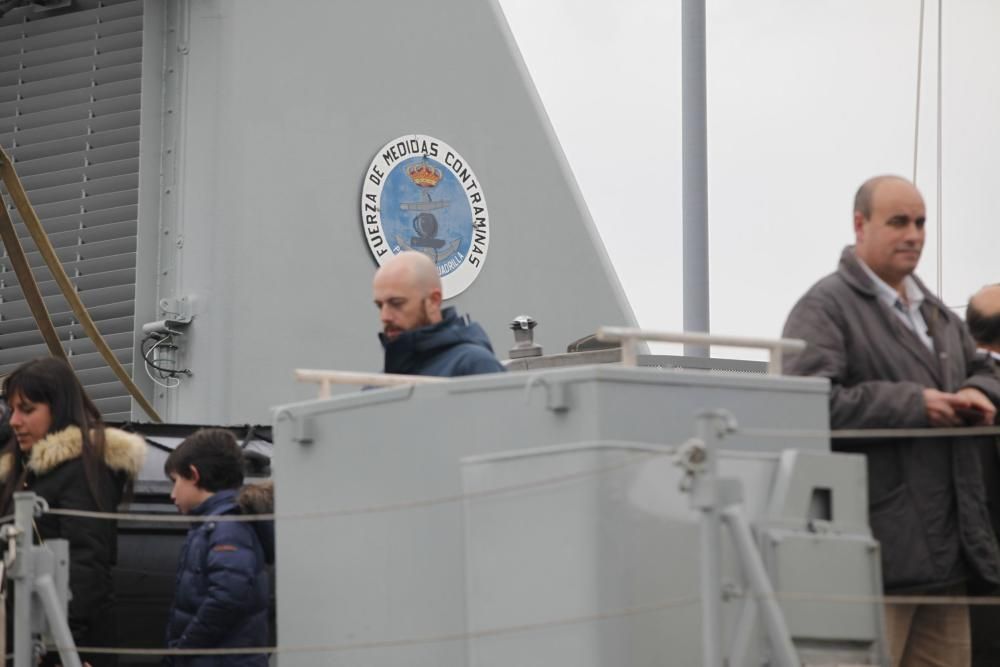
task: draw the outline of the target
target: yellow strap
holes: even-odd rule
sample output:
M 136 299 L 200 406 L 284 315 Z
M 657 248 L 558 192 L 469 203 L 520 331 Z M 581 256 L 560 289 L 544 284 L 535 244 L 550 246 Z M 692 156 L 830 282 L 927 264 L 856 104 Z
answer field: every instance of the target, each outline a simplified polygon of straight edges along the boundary
M 7 153 L 0 146 L 0 177 L 5 185 L 23 221 L 56 282 L 81 325 L 103 358 L 129 392 L 153 421 L 158 423 L 163 421 L 151 404 L 145 397 L 113 353 L 94 323 L 71 283 L 43 228 L 37 215 L 30 203 L 22 184 Z
M 37 285 L 18 237 L 12 220 L 9 215 L 2 197 L 0 197 L 0 239 L 5 247 L 10 258 L 22 292 L 37 325 L 52 356 L 66 360 L 66 356 Z

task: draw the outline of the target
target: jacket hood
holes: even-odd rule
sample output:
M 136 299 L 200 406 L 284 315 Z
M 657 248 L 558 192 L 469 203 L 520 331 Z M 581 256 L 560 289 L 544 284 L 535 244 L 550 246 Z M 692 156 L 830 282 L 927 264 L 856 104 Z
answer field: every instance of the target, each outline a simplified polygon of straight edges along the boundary
M 425 357 L 460 344 L 471 344 L 484 348 L 492 354 L 493 350 L 487 334 L 478 323 L 472 322 L 466 317 L 459 317 L 454 307 L 447 307 L 442 312 L 442 320 L 435 324 L 404 332 L 391 341 L 381 332 L 379 337 L 385 350 L 385 369 L 405 369 L 411 366 L 414 359 Z
M 247 484 L 241 488 L 237 497 L 237 501 L 244 514 L 272 514 L 274 510 L 274 489 L 273 482 L 269 481 L 258 484 Z M 273 520 L 259 520 L 251 523 L 261 544 L 265 557 L 265 561 L 269 564 L 273 564 L 275 560 L 275 525 Z
M 81 430 L 76 426 L 71 426 L 59 432 L 50 434 L 32 446 L 30 457 L 27 465 L 35 474 L 44 475 L 62 464 L 81 456 L 83 444 Z M 130 478 L 135 479 L 142 468 L 146 453 L 146 444 L 142 437 L 114 428 L 106 427 L 104 431 L 105 439 L 104 463 L 114 471 L 124 473 Z M 12 467 L 13 455 L 8 453 L 0 457 L 0 480 L 5 480 Z

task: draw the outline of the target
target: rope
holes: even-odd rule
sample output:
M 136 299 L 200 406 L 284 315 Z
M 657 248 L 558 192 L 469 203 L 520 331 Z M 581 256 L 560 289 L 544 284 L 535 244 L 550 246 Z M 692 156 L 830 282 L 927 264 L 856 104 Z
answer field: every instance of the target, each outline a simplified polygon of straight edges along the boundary
M 673 455 L 676 451 L 676 446 L 654 445 L 629 441 L 613 441 L 604 440 L 576 443 L 581 446 L 592 445 L 643 447 L 652 450 L 632 457 L 624 462 L 520 483 L 465 493 L 334 510 L 320 510 L 308 512 L 194 516 L 186 515 L 168 515 L 156 513 L 122 513 L 53 508 L 46 511 L 48 515 L 132 522 L 153 522 L 187 524 L 203 522 L 236 522 L 309 520 L 385 513 L 413 509 L 426 508 L 557 485 L 622 470 L 652 458 Z M 830 430 L 743 428 L 738 432 L 746 436 L 821 439 L 896 439 L 1000 436 L 1000 426 L 978 427 L 892 429 L 848 429 Z
M 884 429 L 838 429 L 828 430 L 749 428 L 739 428 L 738 433 L 751 436 L 762 437 L 806 438 L 817 439 L 903 439 L 926 438 L 1000 436 L 1000 426 L 941 427 Z
M 669 599 L 656 604 L 523 624 L 420 637 L 316 645 L 231 648 L 170 649 L 164 648 L 120 648 L 85 646 L 75 647 L 78 652 L 97 654 L 141 656 L 191 656 L 316 653 L 329 653 L 368 649 L 393 648 L 460 641 L 517 634 L 546 629 L 597 622 L 692 606 L 701 606 L 700 596 L 694 595 Z M 779 601 L 820 602 L 839 604 L 891 605 L 926 605 L 933 606 L 962 605 L 975 606 L 1000 605 L 1000 597 L 941 596 L 921 595 L 829 595 L 804 592 L 780 592 L 772 596 L 733 596 L 738 597 L 751 597 L 756 600 L 774 599 Z
M 25 254 L 16 232 L 13 221 L 8 213 L 4 200 L 0 196 L 0 238 L 10 259 L 22 293 L 50 353 L 54 357 L 67 361 L 65 353 Z
M 936 606 L 957 605 L 980 606 L 1000 606 L 1000 596 L 945 596 L 923 595 L 874 595 L 818 594 L 799 592 L 783 592 L 774 594 L 777 600 L 858 604 L 905 605 L 927 605 Z
M 261 514 L 192 516 L 182 515 L 168 515 L 149 513 L 120 513 L 67 509 L 49 509 L 45 513 L 49 515 L 110 520 L 144 522 L 186 523 L 209 522 L 246 522 L 270 520 L 280 520 L 284 521 L 341 517 L 383 513 L 457 503 L 469 500 L 509 494 L 519 491 L 541 488 L 580 480 L 621 470 L 653 458 L 674 455 L 676 447 L 642 444 L 651 450 L 631 457 L 624 462 L 520 483 L 465 493 L 430 498 L 335 510 L 325 510 L 295 513 L 269 513 Z M 580 444 L 619 445 L 623 444 L 634 447 L 641 443 L 603 440 Z
M 894 439 L 905 438 L 931 438 L 1000 436 L 1000 427 L 994 426 L 981 426 L 979 427 L 950 427 L 928 428 L 892 429 L 847 429 L 833 430 L 829 433 L 832 439 L 859 439 L 882 438 Z
M 309 653 L 324 653 L 381 648 L 392 648 L 459 641 L 516 634 L 544 629 L 589 623 L 650 613 L 700 604 L 700 596 L 688 596 L 667 600 L 654 605 L 640 606 L 605 612 L 517 625 L 491 628 L 475 631 L 419 637 L 348 643 L 305 646 L 281 646 L 211 649 L 140 649 L 76 646 L 79 652 L 98 654 L 131 655 L 175 655 L 182 656 L 205 655 L 227 655 Z

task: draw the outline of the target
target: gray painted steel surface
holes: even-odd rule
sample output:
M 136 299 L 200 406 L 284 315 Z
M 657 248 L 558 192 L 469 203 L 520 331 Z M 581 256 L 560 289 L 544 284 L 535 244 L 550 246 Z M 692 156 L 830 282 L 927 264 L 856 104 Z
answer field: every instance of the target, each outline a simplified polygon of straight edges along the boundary
M 290 370 L 302 366 L 379 370 L 382 360 L 369 284 L 375 267 L 360 221 L 361 187 L 367 167 L 387 140 L 413 133 L 429 134 L 451 145 L 474 167 L 490 213 L 490 252 L 478 279 L 451 303 L 483 324 L 500 350 L 507 348 L 507 322 L 521 311 L 540 314 L 539 342 L 556 350 L 605 324 L 634 324 L 634 319 L 496 0 L 369 1 L 345 4 L 318 0 L 113 1 L 98 9 L 96 0 L 53 14 L 16 9 L 0 25 L 0 141 L 11 147 L 48 231 L 66 237 L 69 269 L 79 269 L 81 295 L 124 362 L 136 359 L 143 324 L 180 315 L 195 319 L 162 361 L 193 370 L 176 389 L 153 385 L 138 362 L 131 372 L 169 423 L 265 422 L 270 405 L 306 397 L 308 391 L 294 383 Z M 79 123 L 96 156 L 81 177 L 34 161 L 31 152 L 58 145 L 70 126 L 26 114 L 36 91 L 78 93 L 77 78 L 88 85 Z M 0 370 L 44 351 L 9 278 L 0 295 Z M 112 378 L 89 364 L 88 341 L 71 343 L 88 387 L 111 419 L 147 419 Z M 40 33 L 48 60 L 37 67 L 34 39 L 20 33 Z M 74 325 L 59 315 L 56 322 L 67 340 Z M 69 113 L 76 103 L 56 101 Z M 102 164 L 109 150 L 117 162 Z
M 228 423 L 265 420 L 269 405 L 305 398 L 309 390 L 292 382 L 292 367 L 380 370 L 382 361 L 369 282 L 376 266 L 364 238 L 360 215 L 362 179 L 376 152 L 389 140 L 408 133 L 426 133 L 449 143 L 474 166 L 490 210 L 491 242 L 485 267 L 473 285 L 450 303 L 483 324 L 500 351 L 509 346 L 508 322 L 520 312 L 534 312 L 542 321 L 535 339 L 554 351 L 605 324 L 632 323 L 631 313 L 496 0 L 374 1 L 345 3 L 312 0 L 290 3 L 256 0 L 181 1 L 168 5 L 165 91 L 164 180 L 158 299 L 181 300 L 196 318 L 181 341 L 181 364 L 195 372 L 178 390 L 157 392 L 157 401 L 167 421 Z
M 862 458 L 830 454 L 822 432 L 827 422 L 827 383 L 807 378 L 761 377 L 594 366 L 468 378 L 445 383 L 376 390 L 279 407 L 274 418 L 276 502 L 281 514 L 318 513 L 278 522 L 278 641 L 283 647 L 339 647 L 310 654 L 282 653 L 279 665 L 694 665 L 699 663 L 698 519 L 678 485 L 682 474 L 663 450 L 694 435 L 695 415 L 707 409 L 728 408 L 746 431 L 727 438 L 719 473 L 742 482 L 745 512 L 769 547 L 763 553 L 780 591 L 878 594 L 877 552 L 866 526 L 864 464 Z M 829 657 L 832 646 L 851 659 L 878 653 L 879 617 L 872 609 L 844 620 L 843 606 L 799 600 L 792 628 L 796 646 L 821 647 L 816 655 Z M 752 658 L 766 652 L 752 608 L 743 614 L 739 570 L 727 535 L 722 556 L 724 579 L 736 594 L 723 604 L 725 641 Z M 830 504 L 813 502 L 815 488 L 830 490 Z

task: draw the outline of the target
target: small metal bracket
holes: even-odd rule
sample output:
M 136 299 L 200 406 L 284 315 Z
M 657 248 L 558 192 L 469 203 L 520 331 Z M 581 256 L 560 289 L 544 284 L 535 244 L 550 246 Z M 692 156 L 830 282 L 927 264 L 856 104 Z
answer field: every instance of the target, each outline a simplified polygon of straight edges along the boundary
M 292 441 L 300 445 L 311 445 L 315 443 L 315 438 L 312 419 L 305 416 L 299 416 L 297 417 L 291 417 L 293 420 L 293 428 Z
M 185 324 L 190 323 L 193 317 L 192 312 L 193 298 L 188 296 L 182 296 L 178 297 L 173 297 L 161 298 L 158 303 L 160 314 L 167 320 L 173 321 L 178 324 Z
M 678 448 L 675 458 L 674 463 L 685 472 L 679 486 L 680 490 L 685 493 L 689 492 L 693 489 L 696 477 L 705 472 L 707 465 L 707 452 L 704 441 L 698 438 L 690 438 Z
M 721 585 L 721 597 L 723 601 L 728 602 L 735 600 L 744 598 L 746 595 L 746 591 L 744 587 L 738 583 L 733 581 L 727 581 Z
M 38 518 L 42 517 L 50 508 L 48 501 L 43 497 L 39 495 L 35 499 L 33 507 L 34 516 Z
M 535 385 L 540 385 L 544 387 L 546 392 L 546 408 L 557 413 L 564 413 L 569 411 L 570 407 L 569 391 L 566 382 L 550 382 L 546 377 L 539 375 L 533 375 L 527 382 L 525 386 L 525 401 L 530 400 L 530 396 L 532 389 Z

